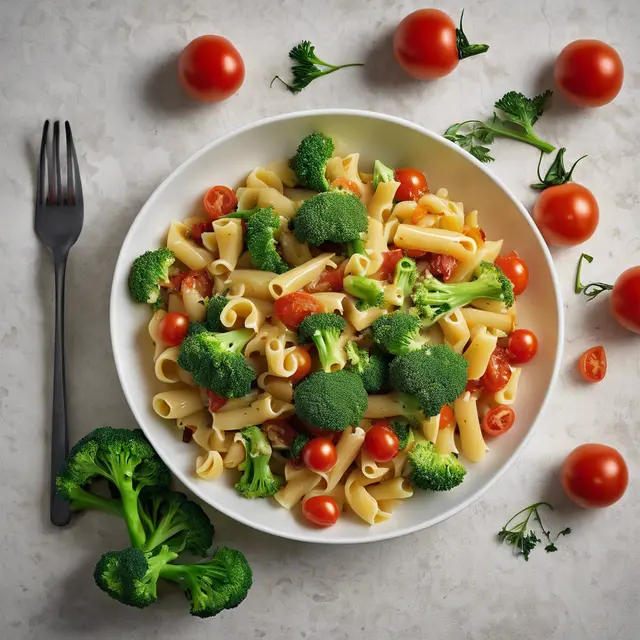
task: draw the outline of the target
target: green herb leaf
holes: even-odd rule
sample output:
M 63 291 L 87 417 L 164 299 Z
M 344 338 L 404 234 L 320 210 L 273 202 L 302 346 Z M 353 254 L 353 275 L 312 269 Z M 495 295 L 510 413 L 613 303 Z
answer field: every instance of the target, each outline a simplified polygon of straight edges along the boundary
M 484 53 L 489 50 L 489 46 L 485 44 L 470 44 L 468 39 L 463 30 L 462 23 L 464 14 L 464 10 L 462 10 L 459 26 L 456 30 L 456 40 L 459 59 L 463 59 Z
M 578 163 L 587 156 L 584 155 L 574 162 L 569 171 L 565 170 L 564 161 L 565 147 L 558 150 L 556 157 L 547 171 L 543 179 L 540 174 L 540 167 L 543 153 L 541 152 L 537 170 L 537 174 L 539 182 L 531 185 L 532 189 L 543 190 L 549 187 L 564 184 L 572 180 L 572 175 L 575 168 Z

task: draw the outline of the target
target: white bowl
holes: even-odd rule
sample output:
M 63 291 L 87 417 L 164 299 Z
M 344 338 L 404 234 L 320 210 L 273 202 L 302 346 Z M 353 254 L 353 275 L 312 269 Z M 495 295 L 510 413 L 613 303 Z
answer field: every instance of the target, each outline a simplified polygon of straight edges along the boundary
M 356 110 L 319 110 L 278 116 L 249 125 L 213 141 L 184 162 L 159 186 L 140 211 L 123 244 L 115 270 L 111 299 L 111 336 L 115 362 L 122 387 L 133 414 L 153 446 L 175 475 L 198 497 L 235 520 L 270 534 L 303 541 L 329 543 L 360 543 L 396 537 L 431 526 L 468 506 L 504 474 L 533 433 L 534 425 L 545 404 L 557 376 L 563 340 L 562 306 L 557 278 L 548 249 L 526 210 L 487 168 L 458 147 L 426 129 L 396 117 Z M 397 509 L 390 520 L 372 527 L 346 516 L 330 529 L 314 529 L 297 513 L 288 512 L 271 500 L 245 500 L 235 491 L 229 477 L 210 482 L 194 476 L 196 446 L 181 443 L 174 421 L 164 421 L 152 411 L 151 397 L 159 388 L 153 373 L 147 326 L 150 315 L 148 307 L 131 302 L 126 280 L 134 257 L 164 242 L 169 222 L 187 216 L 201 201 L 204 191 L 213 184 L 239 185 L 253 168 L 277 159 L 291 157 L 302 137 L 316 130 L 335 138 L 337 154 L 359 152 L 363 166 L 369 168 L 377 157 L 390 166 L 412 166 L 424 171 L 432 190 L 446 186 L 453 200 L 463 202 L 466 210 L 479 209 L 481 223 L 490 239 L 504 238 L 504 250 L 516 249 L 530 267 L 530 285 L 518 302 L 518 325 L 535 330 L 540 346 L 538 355 L 524 370 L 516 403 L 517 423 L 507 434 L 489 441 L 490 451 L 482 463 L 468 465 L 468 475 L 460 487 L 445 493 L 418 492 Z

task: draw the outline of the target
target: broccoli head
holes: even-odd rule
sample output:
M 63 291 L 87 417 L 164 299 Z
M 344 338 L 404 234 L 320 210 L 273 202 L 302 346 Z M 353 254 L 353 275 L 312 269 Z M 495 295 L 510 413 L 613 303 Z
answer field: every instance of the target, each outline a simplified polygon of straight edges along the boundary
M 204 322 L 204 327 L 211 332 L 223 332 L 227 329 L 221 322 L 220 317 L 222 312 L 228 303 L 228 298 L 224 295 L 219 294 L 210 298 L 207 303 L 206 310 L 206 314 Z M 191 330 L 191 323 L 188 328 Z
M 396 311 L 391 314 L 382 316 L 375 320 L 371 327 L 373 339 L 377 344 L 388 352 L 395 355 L 401 355 L 407 353 L 412 350 L 418 349 L 424 345 L 424 339 L 419 335 L 420 325 L 420 321 L 418 317 L 401 311 Z
M 388 363 L 383 354 L 375 350 L 370 353 L 365 349 L 361 348 L 354 342 L 349 342 L 345 348 L 346 354 L 350 364 L 350 370 L 358 374 L 361 378 L 366 391 L 371 394 L 378 393 L 386 387 L 388 378 Z
M 298 459 L 302 456 L 302 451 L 306 444 L 310 441 L 310 437 L 305 434 L 299 433 L 293 438 L 292 444 L 289 449 L 289 454 L 292 459 Z
M 242 496 L 250 499 L 267 497 L 276 493 L 283 484 L 283 479 L 273 474 L 270 468 L 269 463 L 272 453 L 272 448 L 265 433 L 256 425 L 242 429 L 241 434 L 246 453 L 243 474 L 235 487 Z
M 325 175 L 326 166 L 334 151 L 334 144 L 332 139 L 320 133 L 313 133 L 302 140 L 298 147 L 296 155 L 292 158 L 290 165 L 295 173 L 299 184 L 310 189 L 321 192 L 329 191 L 329 185 Z
M 411 294 L 415 285 L 418 273 L 416 265 L 412 259 L 404 256 L 396 265 L 394 279 L 394 283 L 399 289 L 403 297 Z
M 329 373 L 322 371 L 315 372 L 306 378 L 294 388 L 294 398 L 295 410 L 298 417 L 310 426 L 335 431 L 342 431 L 351 425 L 358 426 L 368 405 L 368 397 L 361 378 L 353 371 L 340 370 Z
M 405 450 L 414 440 L 414 435 L 410 425 L 400 422 L 395 421 L 391 423 L 391 427 L 396 434 L 398 438 L 399 442 L 399 451 Z
M 432 276 L 427 278 L 416 286 L 413 296 L 413 300 L 419 315 L 423 321 L 423 326 L 431 326 L 446 314 L 467 304 L 476 299 L 482 298 L 504 302 L 507 307 L 511 307 L 514 302 L 513 286 L 511 282 L 503 273 L 499 267 L 489 262 L 481 262 L 475 272 L 475 279 L 469 282 L 453 283 L 444 283 Z
M 178 359 L 178 366 L 192 374 L 197 385 L 214 391 L 219 395 L 225 398 L 236 398 L 245 396 L 251 391 L 251 384 L 256 378 L 256 372 L 247 362 L 242 354 L 242 350 L 255 333 L 249 329 L 242 329 L 223 333 L 203 332 L 188 336 L 181 344 Z
M 431 345 L 418 349 L 412 350 L 405 354 L 395 357 L 389 366 L 389 378 L 391 386 L 398 391 L 417 398 L 422 411 L 427 418 L 438 415 L 443 405 L 450 403 L 460 396 L 465 389 L 467 381 L 467 363 L 464 358 L 445 345 Z
M 365 205 L 353 193 L 334 190 L 322 193 L 305 200 L 302 204 L 292 222 L 295 236 L 301 242 L 316 246 L 328 241 L 338 243 L 348 243 L 360 240 L 360 234 L 366 232 L 368 228 L 368 219 Z
M 360 310 L 365 310 L 370 307 L 382 307 L 384 302 L 384 290 L 382 284 L 378 281 L 363 276 L 353 275 L 345 276 L 343 285 L 345 292 L 359 299 L 356 305 Z
M 195 335 L 201 333 L 205 333 L 209 331 L 206 326 L 203 322 L 195 321 L 189 322 L 187 335 L 190 336 Z
M 409 477 L 411 484 L 419 489 L 435 491 L 448 491 L 462 483 L 467 471 L 453 454 L 439 455 L 434 444 L 430 442 L 417 442 L 409 453 L 409 460 L 411 464 L 411 471 Z
M 166 248 L 162 248 L 148 251 L 135 259 L 132 265 L 128 281 L 129 288 L 131 295 L 136 302 L 153 304 L 157 303 L 160 292 L 160 284 L 168 284 L 168 270 L 175 260 L 175 256 L 172 251 Z
M 274 235 L 280 228 L 280 217 L 274 213 L 272 207 L 260 209 L 247 220 L 246 244 L 254 263 L 259 270 L 282 274 L 290 269 L 289 265 L 284 261 L 276 249 L 276 243 Z
M 380 160 L 376 160 L 374 163 L 373 182 L 372 180 L 374 191 L 380 183 L 386 183 L 391 182 L 395 180 L 395 171 L 391 168 L 382 163 Z
M 297 330 L 300 344 L 314 343 L 316 347 L 323 369 L 328 372 L 334 370 L 342 365 L 341 354 L 342 350 L 339 341 L 341 332 L 346 328 L 346 322 L 341 316 L 331 313 L 315 313 L 307 316 L 299 325 Z

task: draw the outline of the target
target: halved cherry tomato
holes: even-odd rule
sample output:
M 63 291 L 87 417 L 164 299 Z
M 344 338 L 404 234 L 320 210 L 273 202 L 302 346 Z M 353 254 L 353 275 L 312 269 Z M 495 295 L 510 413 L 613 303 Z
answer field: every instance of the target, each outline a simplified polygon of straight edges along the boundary
M 212 232 L 212 222 L 201 222 L 199 223 L 195 223 L 191 226 L 190 233 L 191 239 L 198 244 L 202 245 L 202 234 L 205 232 Z
M 500 256 L 495 260 L 495 264 L 501 269 L 506 277 L 512 282 L 513 286 L 514 295 L 519 295 L 523 293 L 528 285 L 529 273 L 527 265 L 518 255 L 514 250 L 505 256 Z
M 442 254 L 428 253 L 426 257 L 429 265 L 429 270 L 431 274 L 437 278 L 441 278 L 443 282 L 447 282 L 451 277 L 458 263 L 458 261 L 452 256 Z
M 444 429 L 454 425 L 455 423 L 455 417 L 453 411 L 449 405 L 445 404 L 441 409 L 440 414 L 439 429 Z
M 418 225 L 421 220 L 428 214 L 428 209 L 422 205 L 418 205 L 414 210 L 412 214 L 412 224 Z
M 383 262 L 379 269 L 371 277 L 374 279 L 383 281 L 388 279 L 394 275 L 396 266 L 403 256 L 403 250 L 398 248 L 382 253 Z
M 183 278 L 180 285 L 181 290 L 184 294 L 185 289 L 196 289 L 202 297 L 211 297 L 214 283 L 208 271 L 203 269 L 204 270 L 194 270 L 190 271 Z
M 343 177 L 339 177 L 334 180 L 330 185 L 330 189 L 336 189 L 342 191 L 348 191 L 354 194 L 359 197 L 361 195 L 359 186 L 354 182 Z
M 290 329 L 296 329 L 301 322 L 308 316 L 314 313 L 319 313 L 324 311 L 322 304 L 308 293 L 300 292 L 292 292 L 278 299 L 274 304 L 274 310 L 279 319 Z
M 510 334 L 508 341 L 508 346 L 507 350 L 510 362 L 514 364 L 523 364 L 529 362 L 536 355 L 538 347 L 538 341 L 536 336 L 532 331 L 524 329 L 518 329 Z
M 365 449 L 376 462 L 386 462 L 392 459 L 398 454 L 399 448 L 399 441 L 398 437 L 386 420 L 377 420 L 370 429 L 366 433 L 363 445 Z
M 472 393 L 472 394 L 483 390 L 483 385 L 481 380 L 469 380 L 466 385 L 465 391 Z
M 603 380 L 606 374 L 607 368 L 607 362 L 605 349 L 601 346 L 597 346 L 591 348 L 581 355 L 579 362 L 579 370 L 581 374 L 586 381 L 594 383 Z
M 395 170 L 395 178 L 400 184 L 395 194 L 395 199 L 399 201 L 417 201 L 423 195 L 429 191 L 427 181 L 425 175 L 418 170 L 411 168 L 401 168 Z
M 496 436 L 505 433 L 513 426 L 515 419 L 515 414 L 513 410 L 510 406 L 500 405 L 489 410 L 482 419 L 482 430 L 488 435 Z
M 414 259 L 419 259 L 425 256 L 428 253 L 425 251 L 413 249 L 407 249 L 409 250 L 405 250 L 406 255 L 411 258 Z
M 162 342 L 170 346 L 176 346 L 182 343 L 188 332 L 189 317 L 183 313 L 171 312 L 163 316 L 158 326 L 159 336 Z
M 331 291 L 336 292 L 340 292 L 343 290 L 344 272 L 348 260 L 344 260 L 336 269 L 325 269 L 321 274 L 318 279 L 309 284 L 304 287 L 304 291 L 311 293 L 327 292 Z
M 333 497 L 324 495 L 320 495 L 307 498 L 302 505 L 302 512 L 305 518 L 316 525 L 323 527 L 328 527 L 334 525 L 337 521 L 339 517 L 339 509 L 336 501 Z
M 501 347 L 496 347 L 491 356 L 486 370 L 484 374 L 481 378 L 481 382 L 484 388 L 491 392 L 496 392 L 504 388 L 510 380 L 511 374 L 511 369 L 509 365 L 509 359 L 506 350 Z
M 317 437 L 310 440 L 303 448 L 301 456 L 304 465 L 312 471 L 321 473 L 326 472 L 333 468 L 337 461 L 337 451 L 332 441 L 327 438 Z
M 189 273 L 188 271 L 179 271 L 173 275 L 172 274 L 169 278 L 170 285 L 169 290 L 172 291 L 179 291 L 181 287 L 181 284 L 184 279 Z
M 299 346 L 290 354 L 297 362 L 297 368 L 294 374 L 289 377 L 289 379 L 294 385 L 308 375 L 311 368 L 312 361 L 307 349 L 303 346 Z
M 289 423 L 286 419 L 277 419 L 273 420 L 268 420 L 263 423 L 262 430 L 267 437 L 271 445 L 275 449 L 289 449 L 297 433 L 297 432 Z
M 206 388 L 206 392 L 208 401 L 208 406 L 209 412 L 214 413 L 218 411 L 227 404 L 227 399 L 220 396 L 214 391 Z
M 462 231 L 463 234 L 471 238 L 475 241 L 478 248 L 483 247 L 486 239 L 486 234 L 481 227 L 472 227 L 464 224 Z
M 238 202 L 236 195 L 232 190 L 225 186 L 218 185 L 211 188 L 207 191 L 204 197 L 204 206 L 207 213 L 212 220 L 216 220 L 221 217 L 235 210 Z

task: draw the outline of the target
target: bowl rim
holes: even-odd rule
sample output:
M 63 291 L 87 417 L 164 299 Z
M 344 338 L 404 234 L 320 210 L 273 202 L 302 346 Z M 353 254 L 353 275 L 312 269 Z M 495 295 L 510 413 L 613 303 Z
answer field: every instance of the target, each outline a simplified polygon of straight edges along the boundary
M 121 245 L 114 270 L 110 295 L 110 309 L 109 314 L 111 347 L 120 385 L 135 420 L 153 446 L 153 439 L 144 425 L 145 421 L 124 382 L 123 373 L 125 365 L 117 347 L 118 342 L 117 319 L 115 315 L 116 298 L 122 294 L 116 288 L 116 282 L 122 282 L 122 272 L 130 266 L 124 264 L 124 250 L 141 225 L 146 210 L 154 206 L 156 199 L 166 184 L 186 170 L 188 166 L 217 146 L 236 136 L 276 122 L 321 116 L 343 116 L 358 117 L 387 122 L 407 128 L 447 146 L 473 164 L 493 181 L 508 197 L 520 212 L 538 240 L 551 275 L 558 320 L 558 340 L 550 382 L 529 431 L 495 475 L 463 501 L 438 515 L 418 524 L 396 530 L 353 537 L 336 536 L 330 539 L 322 538 L 322 530 L 311 530 L 307 533 L 283 532 L 267 525 L 257 524 L 250 519 L 230 509 L 212 503 L 190 478 L 177 469 L 172 460 L 164 460 L 171 471 L 182 483 L 202 501 L 228 517 L 248 527 L 281 538 L 304 542 L 327 544 L 360 544 L 391 539 L 418 532 L 441 522 L 460 512 L 484 495 L 511 467 L 531 440 L 542 415 L 547 407 L 558 378 L 564 343 L 564 313 L 559 280 L 551 254 L 541 234 L 527 210 L 500 178 L 495 175 L 490 169 L 452 142 L 422 126 L 400 117 L 373 111 L 357 109 L 329 108 L 290 112 L 261 119 L 236 128 L 216 138 L 203 146 L 180 163 L 155 189 L 138 212 Z

